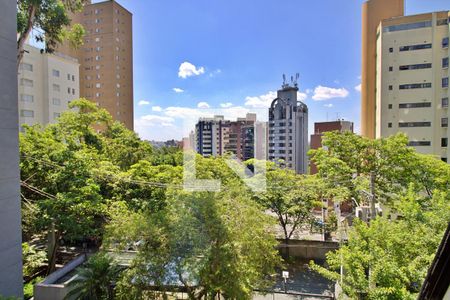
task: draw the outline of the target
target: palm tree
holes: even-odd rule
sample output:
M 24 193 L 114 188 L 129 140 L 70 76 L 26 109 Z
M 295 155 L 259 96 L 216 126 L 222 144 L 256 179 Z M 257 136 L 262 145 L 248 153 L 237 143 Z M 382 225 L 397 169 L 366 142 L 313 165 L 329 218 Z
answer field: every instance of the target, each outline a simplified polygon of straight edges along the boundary
M 77 273 L 77 277 L 69 283 L 70 292 L 66 296 L 64 299 L 97 300 L 109 299 L 110 295 L 109 285 L 117 278 L 119 269 L 111 257 L 103 253 L 99 253 L 90 257 L 83 267 L 79 268 Z

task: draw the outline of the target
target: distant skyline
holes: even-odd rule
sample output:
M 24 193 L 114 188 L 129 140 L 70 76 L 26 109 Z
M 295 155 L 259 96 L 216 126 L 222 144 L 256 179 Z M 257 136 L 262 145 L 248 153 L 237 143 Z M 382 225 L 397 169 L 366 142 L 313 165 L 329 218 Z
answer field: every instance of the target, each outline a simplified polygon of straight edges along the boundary
M 361 23 L 361 0 L 347 1 L 324 0 L 320 1 L 273 0 L 245 1 L 231 0 L 227 1 L 209 0 L 186 1 L 180 0 L 152 1 L 118 0 L 120 4 L 133 13 L 135 129 L 143 139 L 154 140 L 181 139 L 187 124 L 192 125 L 192 119 L 209 112 L 208 108 L 217 108 L 216 113 L 223 113 L 228 117 L 243 117 L 245 113 L 256 108 L 261 115 L 266 111 L 261 109 L 269 104 L 281 86 L 283 72 L 288 77 L 299 73 L 300 98 L 309 106 L 309 134 L 313 132 L 313 123 L 340 118 L 354 122 L 356 133 L 360 128 Z M 406 0 L 406 15 L 450 9 L 449 0 Z M 191 118 L 188 123 L 182 119 L 187 116 Z M 201 113 L 197 113 L 196 108 L 202 108 Z

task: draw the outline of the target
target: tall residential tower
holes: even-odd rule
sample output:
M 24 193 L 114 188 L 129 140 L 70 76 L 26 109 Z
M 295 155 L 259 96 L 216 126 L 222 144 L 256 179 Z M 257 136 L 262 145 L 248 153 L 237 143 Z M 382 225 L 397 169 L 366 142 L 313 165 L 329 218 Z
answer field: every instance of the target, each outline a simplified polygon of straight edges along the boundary
M 114 0 L 109 0 L 101 2 L 86 4 L 82 11 L 72 16 L 72 23 L 79 23 L 85 28 L 86 32 L 84 39 L 84 45 L 77 50 L 71 49 L 68 45 L 64 45 L 58 50 L 78 59 L 80 66 L 80 96 L 90 100 L 109 111 L 113 118 L 124 123 L 128 129 L 133 129 L 133 78 L 132 35 L 132 14 Z
M 362 9 L 362 70 L 361 77 L 362 81 L 361 86 L 361 131 L 362 135 L 371 138 L 375 138 L 375 97 L 376 89 L 375 85 L 376 69 L 377 32 L 377 28 L 382 20 L 393 17 L 404 16 L 404 0 L 369 0 L 363 4 Z
M 449 11 L 431 13 L 387 19 L 380 22 L 376 35 L 377 39 L 376 64 L 375 122 L 376 137 L 386 137 L 401 131 L 408 135 L 410 146 L 414 146 L 418 152 L 435 155 L 446 162 L 450 156 L 450 149 L 447 143 L 450 137 L 448 126 L 450 115 L 448 107 L 449 97 L 449 40 L 450 30 L 449 23 L 450 15 Z
M 269 109 L 269 151 L 268 155 L 270 160 L 278 162 L 282 161 L 283 165 L 294 170 L 298 173 L 303 174 L 307 173 L 308 162 L 307 158 L 308 144 L 308 107 L 302 102 L 297 100 L 298 88 L 297 82 L 298 74 L 296 79 L 291 78 L 291 84 L 284 82 L 281 89 L 277 93 L 277 98 L 273 100 Z

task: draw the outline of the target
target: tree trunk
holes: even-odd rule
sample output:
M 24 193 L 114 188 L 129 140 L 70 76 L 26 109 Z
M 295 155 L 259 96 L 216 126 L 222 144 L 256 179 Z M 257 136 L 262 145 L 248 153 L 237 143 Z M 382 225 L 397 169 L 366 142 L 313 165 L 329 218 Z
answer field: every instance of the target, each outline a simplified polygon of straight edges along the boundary
M 35 5 L 30 5 L 29 9 L 28 10 L 28 17 L 27 26 L 25 32 L 19 36 L 18 42 L 17 49 L 18 47 L 17 62 L 17 68 L 19 68 L 19 66 L 22 60 L 24 53 L 24 45 L 30 34 L 32 30 L 36 11 L 36 9 Z
M 55 270 L 57 253 L 59 242 L 60 233 L 56 230 L 55 229 L 54 224 L 52 224 L 49 231 L 48 246 L 48 263 L 47 276 Z

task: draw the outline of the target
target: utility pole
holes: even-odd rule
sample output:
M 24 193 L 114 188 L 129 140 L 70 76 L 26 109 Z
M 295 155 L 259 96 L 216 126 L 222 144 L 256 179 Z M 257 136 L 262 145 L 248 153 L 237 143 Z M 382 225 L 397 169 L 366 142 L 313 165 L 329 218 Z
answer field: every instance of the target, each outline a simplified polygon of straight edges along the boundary
M 375 173 L 376 172 L 372 171 L 370 173 L 370 197 L 371 213 L 370 220 L 371 220 L 375 219 L 376 215 L 376 210 L 375 203 L 376 199 L 375 194 Z

